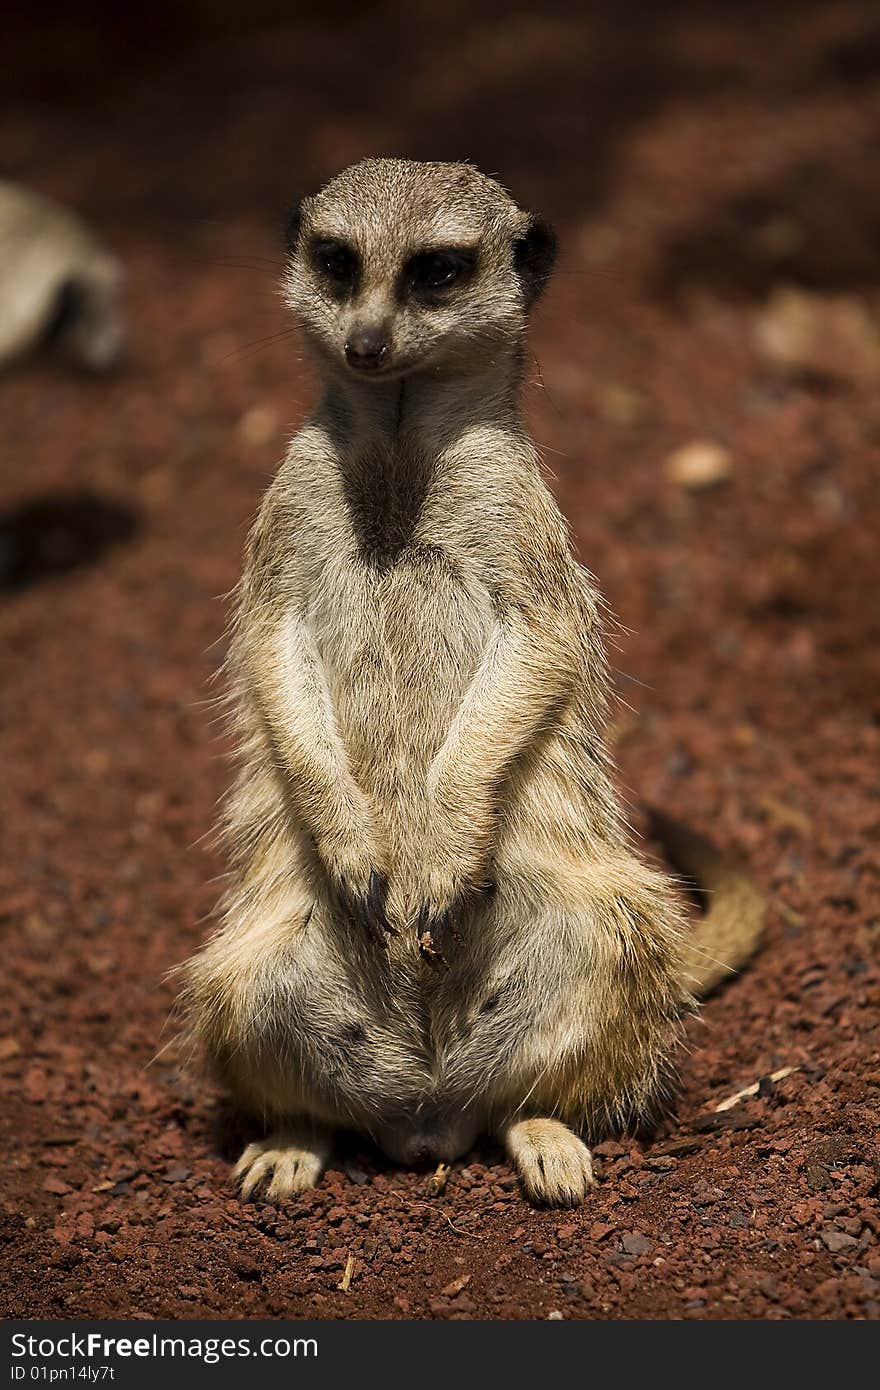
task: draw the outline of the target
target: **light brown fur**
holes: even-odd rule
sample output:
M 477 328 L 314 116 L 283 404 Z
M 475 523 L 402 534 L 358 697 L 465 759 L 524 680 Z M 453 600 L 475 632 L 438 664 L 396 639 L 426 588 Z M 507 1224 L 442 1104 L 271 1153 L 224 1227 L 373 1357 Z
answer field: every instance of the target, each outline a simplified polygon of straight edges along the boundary
M 346 171 L 303 207 L 293 230 L 285 291 L 322 366 L 326 392 L 295 440 L 255 522 L 236 606 L 230 664 L 242 764 L 224 824 L 235 877 L 219 931 L 185 969 L 189 1029 L 239 1103 L 265 1118 L 270 1137 L 245 1152 L 237 1170 L 247 1194 L 265 1183 L 278 1198 L 317 1179 L 333 1127 L 349 1126 L 371 1135 L 397 1160 L 454 1159 L 485 1129 L 501 1135 L 532 1199 L 564 1204 L 581 1201 L 592 1180 L 587 1139 L 650 1116 L 667 1094 L 678 1020 L 710 976 L 693 963 L 713 955 L 711 925 L 695 950 L 667 879 L 634 856 L 611 783 L 604 741 L 607 681 L 599 606 L 591 578 L 577 563 L 518 409 L 520 362 L 527 312 L 551 267 L 553 238 L 494 182 L 470 167 L 375 159 Z M 472 262 L 450 286 L 425 290 L 412 256 L 437 247 L 466 248 Z M 371 372 L 346 363 L 346 348 L 368 329 L 387 346 Z M 740 964 L 755 941 L 753 912 L 725 944 L 724 966 Z

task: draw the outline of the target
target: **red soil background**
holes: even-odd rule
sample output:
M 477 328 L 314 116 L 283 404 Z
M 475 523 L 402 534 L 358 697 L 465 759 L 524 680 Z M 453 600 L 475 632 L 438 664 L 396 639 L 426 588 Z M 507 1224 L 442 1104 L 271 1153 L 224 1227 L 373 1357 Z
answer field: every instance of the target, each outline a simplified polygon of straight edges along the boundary
M 84 380 L 48 356 L 19 366 L 0 381 L 0 639 L 3 649 L 0 914 L 7 982 L 0 999 L 5 1168 L 0 1213 L 2 1311 L 17 1317 L 876 1318 L 880 1309 L 877 1123 L 880 746 L 880 412 L 869 344 L 839 371 L 774 371 L 755 349 L 754 316 L 777 285 L 800 285 L 820 308 L 839 294 L 880 313 L 880 29 L 872 3 L 514 5 L 371 7 L 279 6 L 159 5 L 133 20 L 119 7 L 44 7 L 39 29 L 13 16 L 7 28 L 0 157 L 5 172 L 79 208 L 123 258 L 129 275 L 130 358 L 112 380 Z M 175 993 L 166 973 L 203 938 L 222 863 L 200 842 L 229 776 L 207 698 L 247 524 L 313 389 L 275 292 L 283 207 L 343 165 L 370 152 L 476 160 L 557 222 L 565 252 L 533 330 L 527 406 L 580 550 L 618 615 L 616 748 L 627 798 L 661 804 L 746 856 L 770 901 L 766 947 L 750 969 L 711 1000 L 689 1032 L 678 1111 L 653 1139 L 600 1145 L 602 1184 L 575 1213 L 530 1210 L 500 1152 L 488 1145 L 454 1166 L 443 1196 L 426 1196 L 426 1173 L 398 1170 L 353 1138 L 316 1191 L 282 1208 L 238 1202 L 228 1175 L 244 1130 L 208 1086 L 180 1075 L 162 1032 Z M 728 477 L 705 492 L 681 487 L 665 460 L 695 438 L 727 449 Z M 722 1115 L 713 1108 L 730 1094 L 787 1065 L 793 1074 Z

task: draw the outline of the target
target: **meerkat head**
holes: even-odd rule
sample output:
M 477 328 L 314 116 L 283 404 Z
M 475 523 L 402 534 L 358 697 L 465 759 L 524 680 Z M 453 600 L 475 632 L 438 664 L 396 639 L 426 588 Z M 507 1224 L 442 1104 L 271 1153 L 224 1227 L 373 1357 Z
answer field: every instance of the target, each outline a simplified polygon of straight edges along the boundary
M 352 376 L 382 380 L 396 379 L 415 371 L 467 371 L 493 361 L 522 338 L 528 312 L 548 280 L 555 258 L 556 238 L 548 223 L 521 210 L 498 183 L 467 164 L 371 159 L 344 170 L 316 195 L 304 200 L 290 219 L 283 293 L 325 363 Z

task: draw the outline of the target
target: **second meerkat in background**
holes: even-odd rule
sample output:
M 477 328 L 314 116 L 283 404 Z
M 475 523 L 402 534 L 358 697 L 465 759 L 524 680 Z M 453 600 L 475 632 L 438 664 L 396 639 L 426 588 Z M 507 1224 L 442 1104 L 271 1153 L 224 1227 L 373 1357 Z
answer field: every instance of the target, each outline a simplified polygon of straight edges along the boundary
M 595 587 L 571 553 L 568 534 L 519 413 L 526 318 L 552 270 L 556 240 L 547 224 L 521 210 L 498 183 L 467 165 L 371 159 L 346 171 L 301 206 L 291 228 L 284 290 L 322 369 L 323 397 L 295 438 L 257 519 L 236 604 L 230 662 L 242 767 L 224 825 L 235 878 L 218 932 L 185 970 L 189 1029 L 239 1103 L 268 1122 L 266 1139 L 248 1146 L 236 1170 L 244 1192 L 281 1198 L 318 1180 L 336 1126 L 359 1129 L 401 1162 L 454 1159 L 484 1130 L 501 1136 L 531 1198 L 561 1205 L 581 1201 L 593 1180 L 587 1140 L 654 1115 L 668 1094 L 677 1021 L 697 995 L 745 961 L 760 933 L 762 901 L 739 875 L 693 933 L 666 879 L 635 856 L 612 785 L 605 745 L 607 675 Z

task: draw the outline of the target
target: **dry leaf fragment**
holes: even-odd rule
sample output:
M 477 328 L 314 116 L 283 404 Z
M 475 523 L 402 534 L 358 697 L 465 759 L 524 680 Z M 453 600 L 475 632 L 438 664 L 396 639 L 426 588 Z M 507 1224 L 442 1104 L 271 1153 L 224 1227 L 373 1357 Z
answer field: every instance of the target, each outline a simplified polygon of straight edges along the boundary
M 447 963 L 442 953 L 435 943 L 430 930 L 425 929 L 418 938 L 418 945 L 421 955 L 432 965 L 446 966 Z
M 468 1274 L 464 1274 L 446 1286 L 441 1291 L 441 1295 L 445 1297 L 455 1297 L 460 1294 L 470 1281 L 472 1275 Z
M 446 1188 L 451 1167 L 446 1163 L 440 1162 L 433 1174 L 428 1177 L 425 1187 L 426 1196 L 435 1197 L 442 1195 Z

